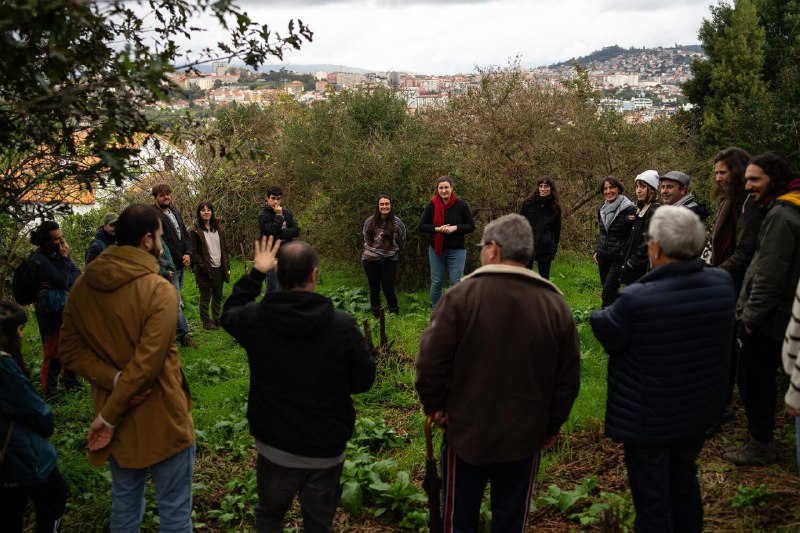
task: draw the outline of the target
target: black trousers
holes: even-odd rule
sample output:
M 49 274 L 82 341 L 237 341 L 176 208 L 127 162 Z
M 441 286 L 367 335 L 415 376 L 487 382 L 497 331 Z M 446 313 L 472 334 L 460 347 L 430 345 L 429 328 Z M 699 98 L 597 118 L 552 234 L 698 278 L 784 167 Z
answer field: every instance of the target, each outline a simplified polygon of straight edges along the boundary
M 212 268 L 212 278 L 209 285 L 206 280 L 202 285 L 198 283 L 198 288 L 200 293 L 199 306 L 201 320 L 204 324 L 210 320 L 219 320 L 221 316 L 221 311 L 223 294 L 224 278 L 221 267 L 217 268 Z M 211 307 L 211 313 L 209 316 L 209 303 Z
M 658 533 L 663 532 L 698 533 L 702 532 L 703 510 L 697 472 L 696 459 L 703 445 L 705 437 L 704 432 L 700 434 L 677 442 L 654 445 L 646 445 L 624 444 L 625 460 L 636 513 L 635 524 L 635 532 Z
M 599 270 L 600 280 L 603 286 L 601 297 L 603 308 L 610 306 L 617 298 L 620 285 L 619 275 L 624 259 L 622 255 L 606 255 L 597 253 L 597 258 Z
M 399 310 L 397 298 L 395 292 L 395 281 L 397 270 L 397 261 L 362 261 L 363 266 L 368 280 L 370 291 L 370 303 L 373 308 L 381 307 L 380 292 L 382 286 L 386 299 L 388 310 L 396 312 Z
M 775 418 L 777 391 L 777 370 L 781 357 L 782 341 L 775 340 L 757 331 L 748 335 L 742 328 L 740 332 L 741 348 L 741 361 L 743 365 L 743 379 L 744 389 L 743 394 L 749 434 L 756 440 L 766 443 L 771 442 L 775 425 Z
M 537 265 L 539 275 L 548 280 L 550 276 L 550 270 L 552 261 L 535 261 Z
M 30 499 L 34 506 L 36 518 L 35 533 L 51 533 L 60 531 L 61 525 L 61 519 L 65 510 L 67 493 L 67 486 L 56 467 L 48 476 L 46 483 L 37 485 L 22 485 L 0 489 L 0 517 L 2 517 L 2 524 L 0 530 L 12 533 L 21 533 L 23 529 L 26 506 L 26 500 Z

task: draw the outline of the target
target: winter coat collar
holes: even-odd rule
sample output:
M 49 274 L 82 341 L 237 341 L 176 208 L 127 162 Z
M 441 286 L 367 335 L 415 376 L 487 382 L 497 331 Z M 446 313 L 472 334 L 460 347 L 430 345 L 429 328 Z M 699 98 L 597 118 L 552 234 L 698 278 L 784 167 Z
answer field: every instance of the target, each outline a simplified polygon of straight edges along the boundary
M 677 275 L 684 275 L 702 271 L 705 265 L 702 259 L 698 258 L 695 259 L 685 260 L 674 263 L 669 263 L 656 268 L 652 270 L 640 280 L 640 283 L 655 281 Z
M 462 281 L 470 278 L 484 275 L 499 274 L 508 274 L 521 276 L 539 283 L 553 290 L 559 294 L 563 293 L 551 282 L 542 277 L 537 273 L 527 268 L 514 266 L 506 264 L 492 264 L 480 267 L 462 279 Z

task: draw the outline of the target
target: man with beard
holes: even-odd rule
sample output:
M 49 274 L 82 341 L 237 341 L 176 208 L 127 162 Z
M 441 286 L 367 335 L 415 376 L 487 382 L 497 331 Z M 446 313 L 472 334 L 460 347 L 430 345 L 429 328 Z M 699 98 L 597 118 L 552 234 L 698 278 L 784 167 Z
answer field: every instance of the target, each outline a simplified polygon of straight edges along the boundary
M 197 346 L 188 334 L 188 324 L 183 313 L 182 290 L 184 278 L 184 269 L 190 267 L 191 251 L 190 239 L 180 213 L 171 203 L 171 186 L 162 183 L 153 187 L 152 194 L 155 199 L 156 207 L 160 210 L 161 214 L 164 241 L 168 248 L 176 268 L 170 280 L 177 292 L 179 301 L 177 331 L 177 339 L 183 347 L 193 347 Z
M 160 213 L 152 206 L 134 204 L 123 211 L 117 222 L 117 246 L 110 248 L 88 266 L 85 273 L 75 284 L 65 311 L 62 332 L 62 351 L 65 364 L 90 382 L 96 415 L 88 431 L 89 462 L 98 467 L 110 460 L 112 483 L 111 531 L 138 531 L 144 511 L 145 481 L 149 470 L 155 484 L 161 531 L 188 532 L 192 531 L 191 494 L 195 448 L 190 394 L 180 366 L 177 347 L 174 342 L 179 300 L 168 282 L 159 273 L 160 238 L 162 233 Z

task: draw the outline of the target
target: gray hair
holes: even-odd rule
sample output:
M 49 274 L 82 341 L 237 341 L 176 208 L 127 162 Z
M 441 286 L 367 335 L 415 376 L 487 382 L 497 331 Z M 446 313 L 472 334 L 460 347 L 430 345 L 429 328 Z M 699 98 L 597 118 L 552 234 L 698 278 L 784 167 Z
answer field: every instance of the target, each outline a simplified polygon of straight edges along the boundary
M 494 220 L 485 226 L 483 233 L 483 243 L 494 241 L 500 246 L 500 259 L 515 261 L 526 265 L 533 255 L 533 231 L 527 218 L 517 214 L 509 214 Z
M 684 206 L 664 205 L 657 209 L 650 221 L 648 232 L 651 240 L 656 241 L 667 256 L 673 259 L 684 260 L 700 257 L 705 241 L 705 228 L 697 214 Z

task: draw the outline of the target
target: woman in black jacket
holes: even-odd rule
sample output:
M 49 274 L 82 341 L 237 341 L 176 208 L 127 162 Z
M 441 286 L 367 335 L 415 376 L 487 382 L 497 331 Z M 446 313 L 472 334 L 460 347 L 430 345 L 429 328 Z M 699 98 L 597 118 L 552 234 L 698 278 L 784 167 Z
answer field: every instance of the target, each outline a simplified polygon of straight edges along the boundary
M 636 281 L 649 270 L 649 261 L 647 253 L 647 246 L 644 237 L 648 230 L 650 220 L 657 209 L 661 204 L 658 199 L 659 175 L 656 170 L 648 170 L 636 176 L 634 180 L 638 210 L 632 227 L 620 273 L 620 282 L 627 285 Z
M 605 201 L 598 211 L 599 226 L 600 230 L 595 248 L 593 259 L 599 268 L 600 281 L 603 285 L 602 296 L 602 308 L 610 305 L 616 300 L 620 284 L 619 277 L 626 247 L 636 214 L 636 205 L 623 195 L 623 184 L 613 176 L 608 176 L 602 182 L 599 191 L 604 196 Z
M 519 214 L 527 218 L 533 230 L 533 237 L 534 241 L 533 256 L 528 267 L 533 268 L 534 260 L 538 265 L 539 274 L 546 279 L 549 279 L 550 267 L 557 251 L 561 230 L 561 209 L 554 181 L 548 177 L 543 177 L 537 183 L 536 189 L 524 200 Z
M 465 235 L 474 231 L 475 227 L 469 206 L 464 200 L 457 198 L 454 192 L 452 177 L 442 176 L 436 180 L 436 192 L 424 209 L 419 226 L 421 232 L 430 235 L 429 258 L 431 273 L 431 285 L 430 292 L 432 308 L 435 308 L 441 297 L 446 274 L 452 286 L 458 283 L 463 275 L 466 258 Z

